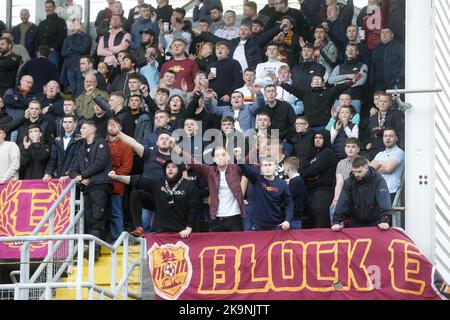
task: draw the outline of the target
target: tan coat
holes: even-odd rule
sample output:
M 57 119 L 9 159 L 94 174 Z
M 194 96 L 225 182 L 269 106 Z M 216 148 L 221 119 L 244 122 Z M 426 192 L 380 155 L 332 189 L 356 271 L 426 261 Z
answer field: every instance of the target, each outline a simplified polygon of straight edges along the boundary
M 76 98 L 76 114 L 78 117 L 82 117 L 86 119 L 91 119 L 94 115 L 94 104 L 95 104 L 92 99 L 93 96 L 87 96 L 85 90 L 81 95 Z M 107 101 L 109 101 L 109 94 L 106 92 L 96 89 L 94 93 L 95 96 L 99 96 L 106 100 Z

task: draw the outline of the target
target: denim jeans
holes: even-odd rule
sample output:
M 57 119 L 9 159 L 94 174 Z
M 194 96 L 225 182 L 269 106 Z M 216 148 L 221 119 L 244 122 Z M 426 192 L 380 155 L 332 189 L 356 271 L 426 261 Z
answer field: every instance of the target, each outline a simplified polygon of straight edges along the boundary
M 48 60 L 52 63 L 57 67 L 58 75 L 60 71 L 60 66 L 61 60 L 60 53 L 57 51 L 51 51 L 48 57 Z
M 122 207 L 122 203 L 123 197 L 118 195 L 112 195 L 111 200 L 112 206 L 111 215 L 110 230 L 113 242 L 114 242 L 118 239 L 120 235 L 124 230 L 124 223 Z
M 76 92 L 77 76 L 79 72 L 79 70 L 77 69 L 67 69 L 66 72 L 67 80 L 68 84 L 68 88 L 69 88 L 71 93 L 75 93 Z
M 329 211 L 329 216 L 331 225 L 333 225 L 333 220 L 335 212 L 335 208 L 336 209 L 334 206 L 330 206 Z
M 146 209 L 143 209 L 142 212 L 142 227 L 145 232 L 148 233 L 152 232 L 152 224 L 153 212 Z
M 302 228 L 302 222 L 301 220 L 297 220 L 295 219 L 291 221 L 290 225 L 290 229 L 293 230 L 301 230 Z
M 246 205 L 246 216 L 243 220 L 244 226 L 244 231 L 250 231 L 254 229 L 252 229 L 253 221 L 254 209 L 254 205 L 252 204 L 248 204 L 250 205 Z

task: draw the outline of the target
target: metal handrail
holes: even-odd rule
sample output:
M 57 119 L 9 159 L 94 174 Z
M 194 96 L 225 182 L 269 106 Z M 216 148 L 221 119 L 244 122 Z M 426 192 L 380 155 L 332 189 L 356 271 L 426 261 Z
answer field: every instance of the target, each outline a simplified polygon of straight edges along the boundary
M 46 214 L 35 228 L 31 234 L 33 236 L 38 234 L 45 224 L 52 216 L 55 212 L 60 203 L 64 198 L 67 194 L 68 192 L 72 190 L 72 188 L 76 187 L 76 180 L 72 180 L 69 184 L 55 201 Z
M 83 234 L 84 208 L 82 195 L 80 200 L 75 199 L 76 181 L 72 180 L 62 192 L 30 235 L 5 237 L 0 238 L 0 242 L 23 242 L 21 249 L 20 272 L 12 271 L 11 276 L 19 273 L 20 281 L 10 285 L 1 285 L 0 289 L 7 287 L 14 290 L 16 299 L 29 299 L 29 289 L 46 288 L 40 297 L 42 299 L 52 299 L 52 289 L 60 287 L 60 279 L 63 273 L 73 265 L 75 256 L 77 256 L 77 280 L 74 285 L 77 289 L 77 299 L 82 299 L 82 288 L 89 288 L 89 299 L 93 299 L 93 292 L 99 292 L 102 297 L 106 296 L 115 299 L 122 291 L 124 299 L 129 297 L 142 298 L 143 276 L 146 255 L 145 246 L 145 239 L 137 239 L 126 232 L 122 233 L 113 245 L 91 235 Z M 94 254 L 96 245 L 104 247 L 111 252 L 111 291 L 94 285 Z M 71 192 L 70 215 L 69 224 L 62 234 L 54 235 L 53 230 L 55 211 L 70 191 Z M 30 278 L 30 243 L 38 241 L 48 241 L 47 254 Z M 141 266 L 140 295 L 128 291 L 128 278 L 135 268 Z M 139 261 L 128 266 L 128 246 L 131 238 L 132 242 L 140 244 Z M 118 250 L 123 245 L 123 250 L 122 277 L 116 282 L 116 257 Z M 68 252 L 60 262 L 65 261 L 54 270 L 55 256 L 63 244 L 69 242 Z M 85 241 L 89 242 L 88 275 L 88 282 L 83 281 L 84 245 Z M 48 222 L 47 235 L 38 235 Z M 46 271 L 44 283 L 37 282 L 44 271 Z M 75 215 L 75 207 L 78 202 L 79 210 Z M 78 225 L 78 234 L 74 233 Z M 76 247 L 74 241 L 78 241 Z
M 141 249 L 145 247 L 145 239 L 141 238 L 136 238 L 127 232 L 123 232 L 114 244 L 112 245 L 92 235 L 85 234 L 34 236 L 20 236 L 4 237 L 0 238 L 0 242 L 8 242 L 23 241 L 28 243 L 39 241 L 60 241 L 77 240 L 79 245 L 83 246 L 84 241 L 90 241 L 90 249 L 88 262 L 90 266 L 89 269 L 93 273 L 94 252 L 95 244 L 99 245 L 108 249 L 113 254 L 117 253 L 119 248 L 123 243 L 127 248 L 129 239 L 140 244 L 140 260 L 132 263 L 130 267 L 128 265 L 127 254 L 124 250 L 124 260 L 122 276 L 118 282 L 117 286 L 112 286 L 112 291 L 95 285 L 93 282 L 93 275 L 90 275 L 90 281 L 82 281 L 83 271 L 83 253 L 79 251 L 73 254 L 78 254 L 78 281 L 72 283 L 50 282 L 43 283 L 23 282 L 7 285 L 0 285 L 0 289 L 13 289 L 19 293 L 25 289 L 46 289 L 46 296 L 49 297 L 48 291 L 57 288 L 69 288 L 73 287 L 77 288 L 77 298 L 81 300 L 81 292 L 82 288 L 88 288 L 90 291 L 90 299 L 92 299 L 92 292 L 94 291 L 115 299 L 128 283 L 127 279 L 136 267 L 141 267 L 141 277 L 142 277 L 145 255 L 145 250 Z M 129 296 L 138 299 L 142 299 L 142 280 L 140 294 L 136 294 L 131 292 L 125 292 L 124 298 Z M 45 258 L 51 258 L 54 252 Z M 112 265 L 111 270 L 115 270 L 115 265 Z M 22 299 L 28 295 L 20 295 Z M 40 267 L 45 266 L 44 262 Z

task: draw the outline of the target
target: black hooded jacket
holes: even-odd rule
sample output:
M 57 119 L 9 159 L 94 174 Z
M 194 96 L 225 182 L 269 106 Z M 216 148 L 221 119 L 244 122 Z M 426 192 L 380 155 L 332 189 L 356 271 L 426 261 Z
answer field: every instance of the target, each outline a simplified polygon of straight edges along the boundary
M 345 182 L 337 204 L 333 220 L 333 224 L 339 224 L 343 222 L 347 216 L 351 218 L 351 225 L 359 227 L 366 227 L 375 226 L 381 223 L 388 223 L 392 208 L 390 196 L 386 182 L 383 177 L 369 166 L 369 170 L 363 179 L 359 182 L 352 173 Z
M 312 139 L 313 134 L 314 136 L 314 131 L 308 127 L 307 131 L 299 133 L 295 132 L 289 141 L 294 147 L 294 154 L 300 161 L 300 172 L 303 172 L 308 165 L 308 161 L 315 156 L 315 150 L 314 145 Z
M 166 178 L 155 179 L 134 175 L 131 176 L 130 185 L 134 186 L 152 193 L 154 198 L 156 210 L 155 220 L 155 224 L 157 232 L 179 232 L 183 230 L 187 227 L 193 228 L 198 214 L 200 211 L 200 206 L 201 202 L 199 196 L 200 192 L 194 182 L 183 179 L 181 183 L 171 196 L 167 190 L 165 184 Z M 173 188 L 180 178 L 169 184 L 170 188 Z
M 324 145 L 320 148 L 315 148 L 315 154 L 311 160 L 306 163 L 306 167 L 302 172 L 302 176 L 306 184 L 308 191 L 329 190 L 333 190 L 335 182 L 335 175 L 337 163 L 337 158 L 331 146 L 330 135 L 328 131 L 321 131 L 312 135 L 312 144 L 314 147 L 314 140 L 317 135 L 322 135 L 324 139 Z

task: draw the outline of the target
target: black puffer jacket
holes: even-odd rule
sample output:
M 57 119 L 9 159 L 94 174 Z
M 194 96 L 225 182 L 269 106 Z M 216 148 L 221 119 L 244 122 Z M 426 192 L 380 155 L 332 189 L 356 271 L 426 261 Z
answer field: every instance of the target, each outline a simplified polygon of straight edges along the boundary
M 112 184 L 112 181 L 108 174 L 112 169 L 112 165 L 109 147 L 103 138 L 96 137 L 89 147 L 85 141 L 82 142 L 78 150 L 78 156 L 77 161 L 74 162 L 73 166 L 70 170 L 70 177 L 73 178 L 81 174 L 82 179 L 89 179 L 90 181 L 86 190 L 93 186 L 101 184 Z M 88 147 L 90 151 L 88 153 Z
M 36 143 L 32 143 L 26 150 L 23 143 L 19 143 L 19 146 L 21 154 L 21 160 L 20 158 L 21 166 L 19 174 L 20 179 L 41 179 L 44 175 L 48 160 L 50 156 L 50 145 L 40 142 Z
M 387 223 L 392 212 L 391 201 L 389 191 L 386 182 L 383 177 L 369 166 L 369 170 L 364 178 L 359 182 L 352 173 L 345 182 L 336 207 L 333 224 L 338 224 L 344 221 L 346 217 L 351 217 L 351 225 L 358 226 L 374 226 L 384 222 Z
M 67 36 L 67 25 L 65 20 L 61 18 L 55 13 L 47 16 L 47 18 L 39 23 L 37 41 L 37 45 L 47 45 L 51 48 L 55 49 L 56 51 L 60 52 L 63 46 L 64 41 Z

